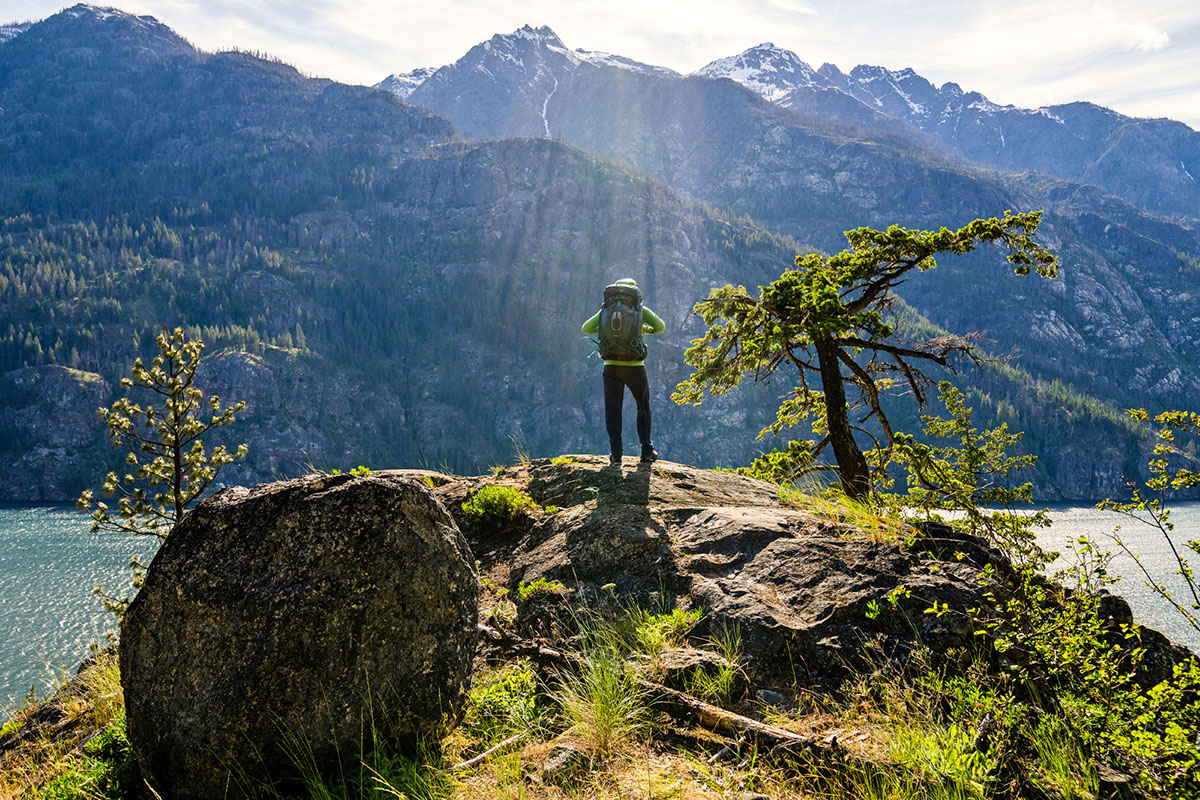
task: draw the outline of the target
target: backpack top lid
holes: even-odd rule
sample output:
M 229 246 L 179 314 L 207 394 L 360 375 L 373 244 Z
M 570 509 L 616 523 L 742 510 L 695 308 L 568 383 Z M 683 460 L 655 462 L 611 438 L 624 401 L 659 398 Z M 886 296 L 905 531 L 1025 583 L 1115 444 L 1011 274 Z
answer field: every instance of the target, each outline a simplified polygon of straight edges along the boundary
M 635 280 L 626 278 L 619 280 L 604 289 L 604 304 L 607 305 L 618 300 L 626 300 L 640 305 L 643 301 L 642 293 Z

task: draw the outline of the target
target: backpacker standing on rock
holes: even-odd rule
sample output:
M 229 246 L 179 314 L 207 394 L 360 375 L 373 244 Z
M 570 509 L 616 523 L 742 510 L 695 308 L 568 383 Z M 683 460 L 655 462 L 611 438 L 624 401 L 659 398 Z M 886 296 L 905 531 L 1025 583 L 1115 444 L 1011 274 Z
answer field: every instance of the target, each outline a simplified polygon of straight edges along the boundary
M 628 387 L 637 404 L 637 429 L 641 447 L 641 462 L 653 462 L 658 456 L 651 442 L 651 425 L 650 396 L 644 360 L 647 352 L 643 334 L 659 334 L 665 329 L 665 323 L 643 303 L 642 293 L 635 280 L 626 278 L 605 287 L 603 307 L 581 327 L 584 334 L 599 334 L 598 354 L 604 360 L 603 379 L 606 427 L 610 442 L 610 466 L 620 466 L 623 453 L 622 432 L 622 412 L 624 389 Z

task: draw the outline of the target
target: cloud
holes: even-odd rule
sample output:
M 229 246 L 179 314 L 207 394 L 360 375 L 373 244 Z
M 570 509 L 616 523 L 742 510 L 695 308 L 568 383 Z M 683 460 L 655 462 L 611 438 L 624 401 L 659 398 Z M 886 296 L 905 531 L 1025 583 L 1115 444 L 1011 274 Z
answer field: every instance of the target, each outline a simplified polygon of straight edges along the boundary
M 1126 49 L 1146 51 L 1161 50 L 1169 44 L 1171 38 L 1168 34 L 1146 20 L 1124 19 L 1109 8 L 1097 3 L 1092 10 L 1097 20 L 1110 36 L 1121 41 Z
M 766 5 L 767 9 L 789 14 L 812 16 L 817 16 L 820 12 L 809 3 L 798 0 L 767 0 Z

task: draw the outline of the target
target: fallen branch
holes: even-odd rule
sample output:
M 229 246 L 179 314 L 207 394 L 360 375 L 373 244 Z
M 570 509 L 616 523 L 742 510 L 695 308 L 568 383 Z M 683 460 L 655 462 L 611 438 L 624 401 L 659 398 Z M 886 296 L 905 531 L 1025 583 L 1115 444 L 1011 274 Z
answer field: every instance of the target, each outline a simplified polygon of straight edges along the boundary
M 490 748 L 468 760 L 455 765 L 449 768 L 450 772 L 458 771 L 472 767 L 480 763 L 499 751 L 519 742 L 529 736 L 528 732 L 522 732 L 504 740 Z
M 767 724 L 719 707 L 680 691 L 643 679 L 635 678 L 636 685 L 650 696 L 651 702 L 656 709 L 664 711 L 674 719 L 685 722 L 692 721 L 704 728 L 722 734 L 757 739 L 760 745 L 765 745 L 773 749 L 799 750 L 818 750 L 823 748 L 817 740 L 804 737 L 791 731 Z

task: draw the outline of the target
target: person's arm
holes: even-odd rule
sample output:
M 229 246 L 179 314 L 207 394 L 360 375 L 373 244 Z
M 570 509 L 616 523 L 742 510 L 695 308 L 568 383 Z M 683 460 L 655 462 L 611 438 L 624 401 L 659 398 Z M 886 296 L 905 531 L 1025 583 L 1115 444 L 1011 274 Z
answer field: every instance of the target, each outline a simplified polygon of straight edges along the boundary
M 588 319 L 582 326 L 582 333 L 587 334 L 597 334 L 599 331 L 600 311 L 597 311 L 595 315 Z M 643 320 L 645 320 L 645 313 L 643 313 Z
M 652 310 L 643 305 L 643 315 L 642 319 L 643 325 L 643 332 L 650 334 L 659 334 L 665 330 L 665 324 Z

